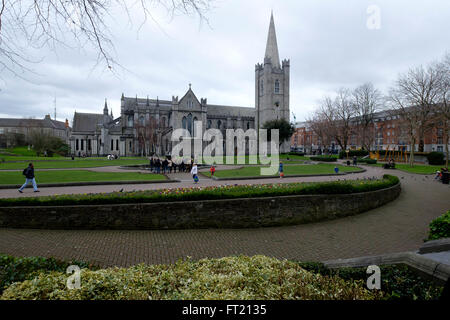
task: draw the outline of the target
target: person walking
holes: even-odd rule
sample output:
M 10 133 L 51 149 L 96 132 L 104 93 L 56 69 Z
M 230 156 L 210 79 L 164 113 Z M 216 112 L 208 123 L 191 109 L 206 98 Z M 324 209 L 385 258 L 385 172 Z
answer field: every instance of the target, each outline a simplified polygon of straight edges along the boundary
M 283 171 L 284 167 L 283 162 L 280 161 L 279 168 L 279 172 L 280 178 L 283 178 L 284 176 L 284 171 L 283 173 L 284 169 Z
M 172 172 L 172 169 L 173 163 L 171 159 L 169 159 L 168 162 L 168 166 L 169 174 L 173 173 Z
M 25 183 L 24 183 L 18 191 L 21 193 L 23 193 L 22 189 L 23 190 L 28 184 L 28 183 L 32 183 L 34 190 L 34 192 L 39 192 L 36 182 L 34 172 L 34 167 L 32 163 L 29 163 L 29 166 L 25 169 L 23 171 L 23 175 L 25 175 L 26 179 Z
M 214 166 L 215 165 L 211 165 L 210 169 L 211 177 L 213 177 L 216 170 Z
M 356 166 L 357 164 L 357 157 L 355 156 L 353 156 L 353 165 Z
M 198 175 L 198 169 L 196 164 L 194 163 L 192 166 L 192 168 L 190 172 L 193 178 L 195 184 L 197 184 L 199 180 L 197 173 Z

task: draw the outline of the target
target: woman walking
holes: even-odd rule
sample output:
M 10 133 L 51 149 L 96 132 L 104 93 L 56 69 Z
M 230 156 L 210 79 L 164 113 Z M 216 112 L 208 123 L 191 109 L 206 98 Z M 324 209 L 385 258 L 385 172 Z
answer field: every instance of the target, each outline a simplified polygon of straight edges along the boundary
M 34 167 L 32 163 L 29 163 L 29 165 L 27 168 L 23 170 L 23 175 L 25 175 L 26 179 L 25 183 L 24 183 L 18 191 L 21 193 L 23 193 L 22 189 L 23 190 L 28 184 L 28 183 L 32 183 L 34 190 L 34 192 L 39 192 L 35 179 L 34 172 Z

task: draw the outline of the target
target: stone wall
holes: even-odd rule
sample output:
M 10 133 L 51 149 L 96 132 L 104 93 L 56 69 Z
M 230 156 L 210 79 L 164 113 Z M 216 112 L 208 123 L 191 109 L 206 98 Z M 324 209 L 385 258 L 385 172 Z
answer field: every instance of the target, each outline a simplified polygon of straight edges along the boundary
M 300 224 L 343 217 L 358 214 L 383 205 L 397 198 L 402 190 L 399 184 L 392 187 L 372 192 L 342 195 L 307 195 L 240 199 L 193 201 L 138 204 L 44 207 L 0 207 L 0 228 L 68 229 L 183 229 L 206 228 L 251 228 Z

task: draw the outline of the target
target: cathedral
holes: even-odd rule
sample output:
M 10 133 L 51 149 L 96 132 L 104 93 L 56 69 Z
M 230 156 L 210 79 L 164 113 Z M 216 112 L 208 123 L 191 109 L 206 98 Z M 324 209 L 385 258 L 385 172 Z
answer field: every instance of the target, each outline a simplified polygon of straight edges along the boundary
M 115 119 L 109 111 L 106 99 L 102 114 L 74 112 L 72 135 L 69 140 L 72 153 L 77 156 L 100 156 L 111 154 L 122 156 L 143 156 L 154 155 L 163 156 L 170 155 L 172 148 L 171 138 L 173 130 L 180 128 L 188 130 L 192 136 L 196 134 L 193 129 L 195 121 L 201 121 L 203 130 L 213 128 L 221 130 L 225 138 L 225 129 L 241 129 L 245 130 L 261 128 L 267 120 L 284 119 L 289 121 L 289 94 L 290 60 L 284 60 L 280 63 L 273 13 L 271 16 L 264 61 L 255 65 L 255 107 L 239 107 L 208 104 L 207 99 L 203 98 L 198 99 L 190 84 L 188 91 L 180 98 L 174 95 L 171 100 L 162 100 L 156 99 L 121 96 L 121 116 Z M 289 151 L 289 141 L 282 145 L 280 151 L 285 152 Z

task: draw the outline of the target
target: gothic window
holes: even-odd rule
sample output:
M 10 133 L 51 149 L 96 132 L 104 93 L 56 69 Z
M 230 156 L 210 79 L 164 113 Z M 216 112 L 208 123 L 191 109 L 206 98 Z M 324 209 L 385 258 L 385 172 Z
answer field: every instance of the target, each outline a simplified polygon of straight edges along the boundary
M 191 136 L 192 136 L 192 114 L 189 114 L 187 118 L 187 128 Z
M 144 116 L 140 116 L 139 119 L 139 124 L 142 126 L 146 125 L 145 124 L 145 120 Z
M 187 119 L 188 118 L 184 117 L 182 119 L 182 127 L 183 129 L 187 129 Z
M 280 84 L 279 80 L 275 80 L 275 93 L 280 93 Z
M 250 122 L 247 122 L 247 130 L 251 129 L 250 128 Z
M 80 140 L 76 139 L 76 151 L 80 150 L 79 149 L 79 141 Z
M 110 151 L 113 151 L 114 149 L 114 140 L 111 140 L 111 146 Z
M 219 131 L 221 128 L 222 122 L 219 120 L 218 120 L 217 124 Z
M 85 140 L 81 139 L 81 149 L 83 152 L 84 148 L 84 141 Z
M 91 139 L 88 139 L 87 142 L 87 150 L 90 151 L 91 151 Z
M 118 152 L 119 148 L 119 141 L 117 138 L 116 143 L 116 149 Z
M 134 119 L 133 115 L 128 115 L 128 127 L 133 127 L 133 123 Z
M 208 120 L 207 125 L 207 129 L 210 129 L 212 126 L 212 121 L 210 120 Z

